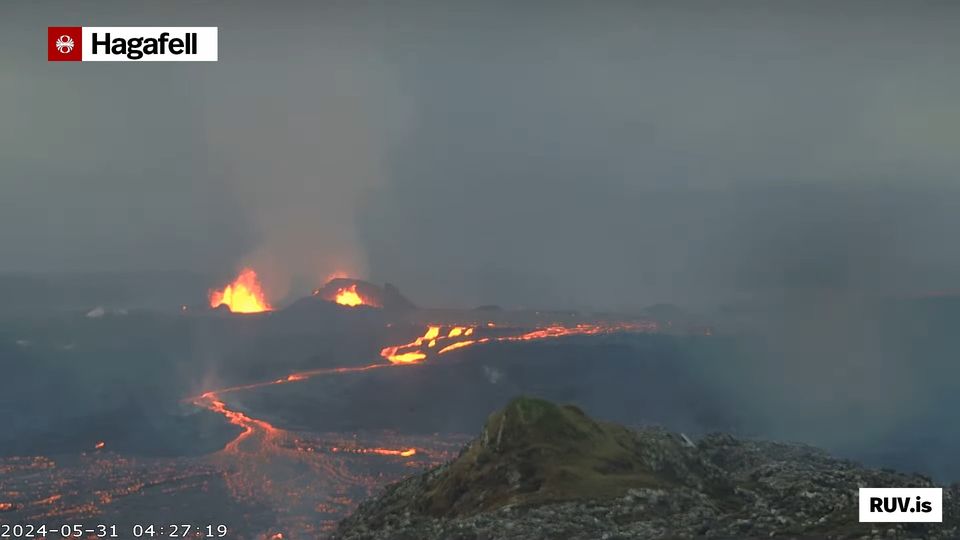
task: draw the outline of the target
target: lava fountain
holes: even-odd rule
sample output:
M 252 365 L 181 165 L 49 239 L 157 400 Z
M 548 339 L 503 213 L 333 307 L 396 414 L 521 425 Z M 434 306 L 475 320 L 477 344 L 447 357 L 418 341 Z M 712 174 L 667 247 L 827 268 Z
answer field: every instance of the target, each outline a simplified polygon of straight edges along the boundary
M 272 311 L 272 307 L 266 299 L 256 272 L 250 268 L 243 268 L 233 282 L 226 285 L 224 289 L 211 291 L 209 298 L 210 307 L 215 308 L 225 304 L 232 313 L 257 313 L 267 311 Z
M 362 306 L 376 308 L 384 308 L 391 299 L 389 286 L 383 287 L 358 279 L 345 277 L 336 277 L 328 281 L 321 287 L 313 291 L 313 296 L 344 307 L 358 307 Z M 402 302 L 407 302 L 406 300 L 401 298 Z
M 378 303 L 371 298 L 365 297 L 358 292 L 356 284 L 353 284 L 348 287 L 339 288 L 334 298 L 334 302 L 343 306 L 354 307 L 363 305 L 375 307 L 380 307 Z

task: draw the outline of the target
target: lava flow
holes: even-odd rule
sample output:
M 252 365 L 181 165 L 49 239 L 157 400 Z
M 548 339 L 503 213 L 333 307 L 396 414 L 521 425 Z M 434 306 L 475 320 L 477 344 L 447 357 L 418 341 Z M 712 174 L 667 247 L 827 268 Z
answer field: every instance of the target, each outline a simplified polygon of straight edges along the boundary
M 412 448 L 401 450 L 382 448 L 351 448 L 331 447 L 330 451 L 335 453 L 342 452 L 358 454 L 369 454 L 388 455 L 404 457 L 410 457 L 416 455 L 416 449 Z
M 419 349 L 426 341 L 429 347 L 436 345 L 436 338 L 439 336 L 441 327 L 430 325 L 424 334 L 412 342 L 404 345 L 390 346 L 383 348 L 380 355 L 385 359 L 394 364 L 405 364 L 418 362 L 424 360 L 427 356 Z M 398 352 L 402 350 L 406 352 Z
M 657 323 L 652 321 L 608 323 L 610 322 L 583 323 L 572 326 L 554 324 L 515 334 L 509 334 L 509 329 L 484 337 L 471 337 L 481 329 L 474 326 L 453 326 L 443 333 L 443 325 L 429 325 L 425 333 L 408 344 L 386 347 L 381 350 L 381 357 L 394 364 L 408 364 L 421 362 L 427 359 L 430 350 L 436 349 L 437 355 L 479 344 L 497 341 L 525 341 L 549 339 L 570 336 L 608 334 L 620 332 L 649 332 L 658 330 Z M 492 323 L 488 323 L 487 329 L 497 328 Z
M 225 452 L 235 452 L 244 440 L 259 431 L 267 440 L 282 432 L 265 421 L 249 417 L 241 412 L 229 409 L 221 398 L 223 394 L 297 382 L 320 376 L 354 373 L 393 366 L 419 363 L 428 358 L 428 351 L 434 351 L 438 355 L 474 345 L 491 342 L 540 340 L 570 336 L 607 334 L 621 332 L 648 332 L 657 330 L 657 323 L 650 321 L 611 323 L 607 322 L 583 323 L 572 326 L 555 324 L 530 330 L 514 329 L 517 333 L 510 333 L 510 329 L 500 329 L 490 324 L 483 328 L 463 325 L 449 326 L 445 332 L 443 325 L 429 325 L 423 334 L 410 343 L 385 347 L 380 354 L 389 363 L 376 363 L 362 366 L 321 368 L 293 373 L 281 378 L 213 390 L 189 399 L 194 404 L 222 415 L 232 424 L 243 428 L 242 432 L 224 448 Z M 404 456 L 414 455 L 404 450 L 394 450 L 372 449 L 368 453 Z M 480 332 L 495 332 L 482 337 L 476 336 Z
M 204 400 L 216 398 L 218 396 L 229 393 L 295 382 L 304 380 L 318 376 L 342 374 L 371 370 L 390 366 L 390 364 L 375 363 L 363 366 L 353 366 L 329 368 L 321 368 L 296 372 L 285 377 L 273 380 L 256 382 L 243 385 L 222 388 L 215 390 L 206 392 L 200 395 L 188 399 L 188 401 L 205 406 L 200 403 Z
M 424 333 L 410 343 L 385 347 L 380 354 L 389 363 L 376 363 L 363 366 L 324 368 L 293 373 L 281 378 L 213 390 L 190 399 L 191 403 L 222 415 L 232 424 L 242 428 L 242 432 L 225 446 L 224 453 L 237 453 L 244 441 L 256 435 L 260 442 L 257 446 L 262 450 L 266 449 L 265 443 L 276 438 L 284 432 L 265 421 L 251 417 L 239 411 L 228 408 L 222 398 L 223 394 L 297 382 L 320 376 L 347 374 L 393 366 L 415 364 L 428 359 L 428 352 L 437 355 L 475 345 L 489 342 L 542 340 L 567 336 L 607 334 L 619 332 L 646 332 L 658 330 L 655 322 L 649 321 L 635 322 L 609 322 L 583 323 L 571 326 L 554 324 L 533 329 L 502 329 L 489 323 L 484 327 L 461 325 L 450 326 L 444 331 L 444 325 L 429 325 Z M 354 449 L 332 448 L 333 452 L 340 451 L 409 457 L 417 454 L 415 449 L 358 448 Z
M 212 291 L 209 296 L 209 303 L 211 308 L 216 308 L 222 305 L 227 306 L 230 311 L 236 313 L 256 313 L 273 310 L 272 306 L 266 299 L 256 272 L 250 268 L 243 268 L 233 282 L 226 285 L 224 289 Z
M 279 430 L 267 422 L 262 420 L 252 418 L 240 412 L 229 409 L 224 402 L 216 398 L 215 394 L 207 393 L 203 403 L 195 402 L 195 404 L 206 406 L 209 410 L 222 414 L 230 423 L 243 428 L 243 432 L 231 441 L 225 446 L 224 451 L 229 453 L 236 452 L 239 448 L 240 443 L 259 430 L 267 437 L 275 436 L 281 432 Z
M 311 433 L 285 430 L 233 408 L 227 403 L 226 394 L 279 385 L 294 384 L 316 377 L 341 375 L 420 363 L 432 357 L 481 343 L 540 340 L 577 335 L 591 335 L 621 332 L 647 332 L 656 330 L 656 322 L 601 322 L 566 325 L 556 323 L 535 327 L 504 327 L 489 322 L 477 326 L 430 324 L 422 334 L 409 343 L 385 347 L 381 352 L 382 361 L 366 365 L 316 369 L 291 373 L 278 378 L 212 390 L 189 399 L 193 404 L 223 416 L 228 422 L 240 428 L 240 432 L 213 459 L 223 461 L 230 473 L 225 476 L 228 489 L 236 500 L 255 500 L 288 510 L 279 520 L 285 530 L 314 531 L 312 521 L 301 515 L 315 516 L 317 510 L 334 517 L 325 520 L 324 531 L 333 526 L 336 516 L 353 507 L 353 495 L 358 486 L 370 493 L 381 486 L 384 478 L 379 471 L 391 471 L 399 477 L 402 467 L 434 465 L 450 459 L 457 449 L 451 445 L 449 453 L 438 453 L 436 436 L 421 440 L 380 434 L 371 439 L 351 440 L 335 433 L 320 437 Z M 376 469 L 377 475 L 357 472 L 346 467 L 350 459 L 368 459 L 376 460 L 376 467 L 394 467 L 394 469 Z M 312 503 L 322 493 L 322 501 L 338 501 L 339 509 L 326 502 L 320 505 Z
M 390 366 L 391 364 L 376 363 L 364 366 L 351 367 L 323 368 L 293 373 L 283 378 L 218 389 L 187 399 L 193 404 L 224 416 L 228 422 L 243 429 L 241 433 L 224 447 L 223 451 L 227 453 L 236 453 L 240 448 L 240 444 L 245 440 L 255 435 L 261 440 L 259 446 L 262 450 L 265 442 L 277 438 L 285 432 L 264 420 L 253 418 L 239 411 L 228 408 L 221 396 L 228 393 L 296 382 L 319 376 L 360 372 Z M 405 457 L 412 456 L 416 452 L 409 453 L 405 450 L 370 449 L 370 452 L 364 451 L 356 453 L 375 453 L 385 455 L 395 455 Z

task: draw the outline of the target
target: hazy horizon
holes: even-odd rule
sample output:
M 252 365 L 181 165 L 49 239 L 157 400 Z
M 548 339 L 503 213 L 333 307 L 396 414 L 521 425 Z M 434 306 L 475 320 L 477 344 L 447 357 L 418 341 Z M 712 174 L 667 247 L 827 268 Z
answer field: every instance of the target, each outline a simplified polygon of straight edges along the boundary
M 0 209 L 0 272 L 186 271 L 226 277 L 243 265 L 255 266 L 275 299 L 291 298 L 336 271 L 396 285 L 426 305 L 518 305 L 626 308 L 662 301 L 709 306 L 744 295 L 786 297 L 824 289 L 859 296 L 956 288 L 960 255 L 948 247 L 960 206 L 955 140 L 960 136 L 959 77 L 950 63 L 960 6 L 943 3 L 790 2 L 773 5 L 765 2 L 592 4 L 454 6 L 428 2 L 291 4 L 263 7 L 219 4 L 15 3 L 0 25 L 3 134 Z M 55 64 L 43 59 L 43 27 L 58 24 L 183 24 L 220 26 L 220 58 L 216 64 Z

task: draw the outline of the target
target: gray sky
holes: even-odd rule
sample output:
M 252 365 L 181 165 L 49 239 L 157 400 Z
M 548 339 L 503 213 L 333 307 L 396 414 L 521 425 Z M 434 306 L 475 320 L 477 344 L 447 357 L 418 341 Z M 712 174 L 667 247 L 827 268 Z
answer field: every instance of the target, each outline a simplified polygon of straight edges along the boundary
M 393 283 L 422 303 L 624 307 L 664 301 L 706 304 L 750 293 L 837 289 L 884 293 L 957 287 L 960 257 L 952 242 L 960 214 L 960 111 L 958 70 L 960 5 L 943 2 L 617 2 L 547 3 L 278 2 L 262 7 L 223 2 L 117 3 L 17 1 L 6 4 L 0 31 L 0 271 L 183 270 L 227 274 L 243 263 L 258 267 L 274 297 L 300 294 L 300 284 L 318 282 L 336 270 Z M 219 64 L 48 64 L 45 59 L 46 25 L 219 25 Z

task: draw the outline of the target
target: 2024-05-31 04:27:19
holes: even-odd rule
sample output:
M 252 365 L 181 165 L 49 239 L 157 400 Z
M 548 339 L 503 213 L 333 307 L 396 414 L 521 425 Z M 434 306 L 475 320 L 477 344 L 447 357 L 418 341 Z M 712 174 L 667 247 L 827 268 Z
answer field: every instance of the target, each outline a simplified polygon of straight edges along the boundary
M 63 538 L 120 538 L 122 530 L 116 525 L 108 525 L 100 524 L 88 526 L 77 524 L 50 525 L 46 524 L 0 524 L 0 539 L 5 538 L 17 539 L 24 538 L 48 538 L 58 535 Z M 192 525 L 188 524 L 136 524 L 122 537 L 145 538 L 191 538 L 195 539 L 212 538 L 223 538 L 227 536 L 228 530 L 227 526 L 223 524 Z

